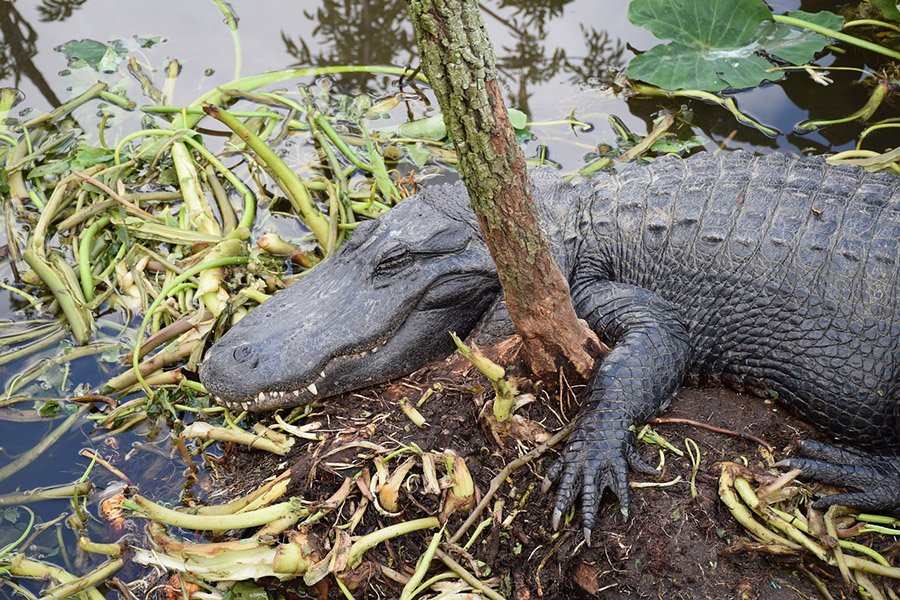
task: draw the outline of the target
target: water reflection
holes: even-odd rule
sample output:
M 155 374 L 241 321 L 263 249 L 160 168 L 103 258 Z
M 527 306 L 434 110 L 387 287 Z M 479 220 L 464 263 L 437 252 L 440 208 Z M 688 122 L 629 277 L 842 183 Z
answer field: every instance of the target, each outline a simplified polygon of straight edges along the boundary
M 37 45 L 38 33 L 21 15 L 12 2 L 0 2 L 0 55 L 0 80 L 12 80 L 12 87 L 19 87 L 23 76 L 28 78 L 51 106 L 58 106 L 61 102 L 42 73 L 32 60 L 38 53 Z M 39 8 L 43 21 L 62 20 L 69 17 L 74 9 L 72 5 L 82 5 L 86 0 L 46 0 Z
M 535 86 L 549 83 L 564 73 L 572 86 L 609 82 L 615 72 L 624 66 L 625 45 L 600 28 L 579 24 L 579 37 L 573 39 L 561 25 L 566 24 L 567 11 L 575 0 L 535 0 L 516 2 L 501 0 L 495 4 L 481 3 L 481 8 L 491 30 L 501 80 L 508 90 L 510 104 L 528 113 Z M 305 17 L 316 23 L 310 34 L 281 33 L 286 52 L 294 59 L 297 66 L 316 66 L 350 64 L 390 64 L 414 66 L 417 62 L 414 35 L 406 17 L 405 0 L 323 0 L 315 11 L 304 11 Z M 370 76 L 351 74 L 342 76 L 341 81 L 359 91 L 384 92 Z

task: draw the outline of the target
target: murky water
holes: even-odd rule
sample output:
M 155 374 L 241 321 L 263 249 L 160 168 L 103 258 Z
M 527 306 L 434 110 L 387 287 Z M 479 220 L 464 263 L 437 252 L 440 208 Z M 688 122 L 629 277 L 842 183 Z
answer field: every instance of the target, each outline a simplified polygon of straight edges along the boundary
M 646 133 L 659 109 L 680 107 L 680 102 L 615 97 L 608 87 L 633 54 L 630 48 L 645 49 L 657 43 L 649 33 L 628 23 L 625 3 L 615 0 L 489 1 L 482 5 L 495 47 L 510 106 L 524 110 L 534 121 L 559 120 L 574 111 L 578 118 L 596 124 L 593 131 L 576 136 L 562 127 L 535 127 L 538 140 L 528 146 L 533 154 L 538 143 L 548 146 L 550 157 L 568 170 L 577 169 L 596 144 L 615 142 L 605 115 L 615 115 L 637 133 Z M 174 92 L 175 104 L 187 104 L 203 92 L 233 79 L 235 66 L 231 36 L 212 2 L 175 0 L 44 0 L 0 3 L 0 86 L 17 87 L 26 97 L 14 111 L 25 118 L 52 108 L 86 84 L 67 69 L 65 56 L 53 49 L 72 39 L 107 40 L 159 36 L 166 40 L 134 55 L 144 64 L 160 68 L 173 57 L 183 64 Z M 239 19 L 243 51 L 242 74 L 252 74 L 297 65 L 381 64 L 416 65 L 412 31 L 405 19 L 405 0 L 231 0 Z M 695 132 L 708 138 L 710 148 L 720 145 L 761 150 L 833 152 L 851 148 L 862 126 L 853 123 L 802 136 L 792 133 L 793 126 L 804 119 L 843 116 L 862 106 L 868 91 L 846 84 L 859 78 L 857 73 L 835 72 L 836 86 L 827 90 L 812 84 L 805 73 L 792 74 L 780 83 L 736 95 L 742 109 L 760 121 L 785 132 L 774 139 L 736 123 L 729 113 L 708 105 L 693 102 Z M 164 434 L 144 430 L 112 439 L 97 438 L 88 426 L 71 431 L 27 468 L 0 483 L 0 492 L 71 482 L 81 476 L 90 461 L 78 455 L 81 448 L 102 444 L 107 452 L 133 453 L 129 476 L 167 488 L 176 496 L 183 483 L 181 463 L 167 458 L 171 450 Z M 0 422 L 0 467 L 33 446 L 61 421 L 22 422 L 27 413 L 6 412 Z M 393 77 L 357 75 L 333 78 L 342 92 L 366 92 L 377 98 L 392 92 Z M 86 357 L 74 363 L 68 379 L 90 385 L 104 381 L 116 367 Z M 0 289 L 0 320 L 24 319 L 21 304 Z M 811 12 L 836 6 L 828 2 L 776 2 L 775 10 L 802 8 Z M 138 115 L 113 123 L 106 134 L 109 139 L 137 129 Z M 66 510 L 69 503 L 61 501 L 34 507 L 44 522 Z M 5 386 L 26 364 L 0 365 L 0 385 Z M 79 123 L 90 132 L 98 122 L 95 108 L 78 112 Z M 862 66 L 860 55 L 851 52 L 831 60 L 839 66 Z M 12 284 L 12 272 L 3 250 L 0 280 Z M 11 538 L 0 529 L 0 544 Z M 134 81 L 121 82 L 133 91 Z

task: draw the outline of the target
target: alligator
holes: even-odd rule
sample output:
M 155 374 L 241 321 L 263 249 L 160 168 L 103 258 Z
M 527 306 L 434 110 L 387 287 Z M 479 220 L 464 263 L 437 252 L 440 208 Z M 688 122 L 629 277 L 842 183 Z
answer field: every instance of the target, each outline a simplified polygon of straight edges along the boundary
M 874 511 L 900 511 L 900 292 L 900 179 L 851 167 L 832 166 L 817 158 L 725 152 L 682 158 L 662 158 L 648 166 L 631 164 L 574 187 L 546 168 L 531 175 L 540 222 L 556 260 L 568 281 L 575 310 L 611 349 L 594 372 L 574 430 L 546 479 L 557 484 L 552 525 L 579 499 L 585 537 L 589 540 L 603 493 L 610 489 L 627 515 L 629 469 L 656 474 L 635 449 L 634 429 L 665 409 L 686 379 L 701 384 L 718 383 L 775 399 L 832 436 L 842 447 L 808 441 L 781 466 L 801 469 L 808 478 L 853 489 L 817 498 L 815 507 L 843 504 Z M 403 376 L 452 352 L 449 330 L 484 340 L 512 333 L 495 269 L 461 183 L 432 186 L 377 219 L 359 224 L 344 247 L 293 285 L 256 308 L 209 349 L 199 373 L 204 384 L 219 403 L 259 412 L 290 407 Z

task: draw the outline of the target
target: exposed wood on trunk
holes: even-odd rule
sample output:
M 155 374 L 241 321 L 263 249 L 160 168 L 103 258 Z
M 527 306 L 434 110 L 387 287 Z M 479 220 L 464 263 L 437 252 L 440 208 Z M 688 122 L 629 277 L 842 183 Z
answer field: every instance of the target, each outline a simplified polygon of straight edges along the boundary
M 584 378 L 593 371 L 594 357 L 604 347 L 584 321 L 578 319 L 572 306 L 568 284 L 556 264 L 540 228 L 527 173 L 525 159 L 510 124 L 497 77 L 494 53 L 476 2 L 472 0 L 410 0 L 408 4 L 418 43 L 423 70 L 429 79 L 442 110 L 448 133 L 458 152 L 460 174 L 469 192 L 471 204 L 478 217 L 488 247 L 497 267 L 512 322 L 523 340 L 532 370 L 538 375 L 548 376 L 560 366 L 570 367 Z

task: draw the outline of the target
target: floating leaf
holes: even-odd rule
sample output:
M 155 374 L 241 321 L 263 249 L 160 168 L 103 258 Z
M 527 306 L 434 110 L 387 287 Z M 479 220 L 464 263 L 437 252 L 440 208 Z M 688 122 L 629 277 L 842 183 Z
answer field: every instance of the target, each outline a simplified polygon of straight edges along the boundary
M 96 70 L 106 72 L 114 72 L 122 58 L 127 55 L 127 50 L 121 40 L 113 40 L 108 44 L 88 39 L 68 41 L 55 49 L 67 57 L 69 66 L 77 66 L 81 62 Z
M 870 0 L 870 3 L 881 12 L 884 17 L 896 21 L 900 21 L 900 3 L 895 0 Z
M 629 10 L 629 18 L 633 24 L 644 26 L 660 39 L 672 39 L 671 43 L 658 45 L 633 59 L 628 67 L 628 76 L 667 89 L 697 89 L 713 91 L 754 87 L 767 80 L 778 80 L 783 74 L 771 70 L 774 66 L 769 56 L 795 65 L 807 62 L 828 43 L 828 38 L 804 29 L 798 29 L 772 21 L 772 14 L 762 0 L 633 0 Z M 814 14 L 797 11 L 792 16 L 838 30 L 843 23 L 842 17 L 826 11 Z
M 513 128 L 517 130 L 521 130 L 526 128 L 528 119 L 526 114 L 518 109 L 510 108 L 508 111 L 509 120 Z
M 401 136 L 409 138 L 438 141 L 446 138 L 447 132 L 442 115 L 435 115 L 430 117 L 408 122 L 400 125 L 398 131 Z

